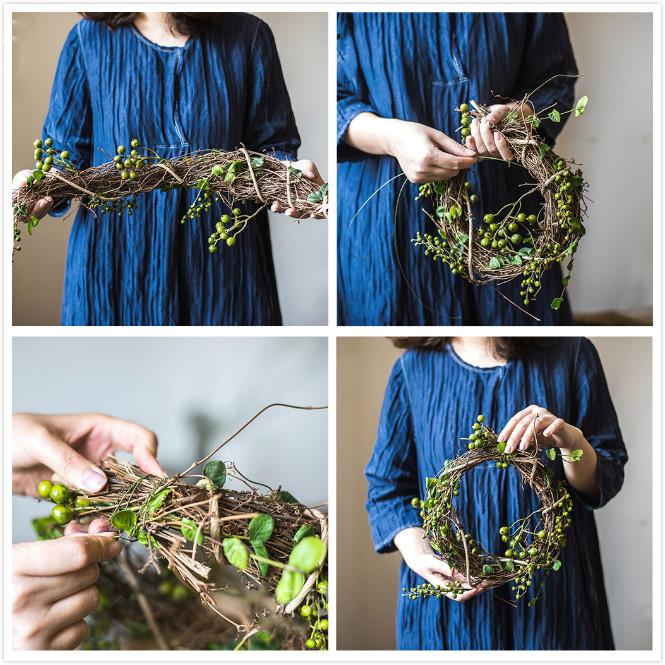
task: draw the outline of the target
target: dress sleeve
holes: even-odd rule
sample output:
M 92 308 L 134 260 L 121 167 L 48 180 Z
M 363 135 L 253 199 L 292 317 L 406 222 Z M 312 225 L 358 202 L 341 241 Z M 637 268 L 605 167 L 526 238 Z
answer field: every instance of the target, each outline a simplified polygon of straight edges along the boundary
M 575 102 L 574 96 L 575 76 L 578 72 L 564 16 L 559 13 L 534 13 L 527 15 L 527 37 L 519 73 L 517 89 L 520 95 L 535 91 L 530 100 L 538 112 L 552 105 L 562 113 L 571 109 Z M 557 124 L 545 117 L 540 128 L 548 142 L 553 143 L 571 114 L 561 115 L 561 121 Z
M 360 112 L 367 112 L 376 113 L 369 100 L 366 84 L 363 78 L 359 63 L 359 58 L 354 40 L 352 31 L 353 15 L 340 13 L 338 17 L 337 56 L 337 140 L 339 157 L 343 160 L 353 149 L 345 145 L 344 140 L 350 123 Z
M 300 140 L 274 37 L 268 25 L 261 21 L 257 24 L 252 51 L 251 75 L 249 93 L 250 99 L 244 134 L 248 148 L 273 154 L 276 158 L 286 160 L 295 160 Z
M 70 32 L 61 51 L 52 88 L 48 112 L 43 125 L 42 141 L 49 137 L 53 140 L 53 147 L 59 152 L 65 150 L 69 152 L 69 160 L 80 170 L 90 166 L 92 145 L 92 127 L 90 98 L 85 60 L 80 37 L 80 23 L 77 23 Z M 70 201 L 62 201 L 49 212 L 50 216 L 56 217 L 64 215 L 70 208 Z
M 386 390 L 373 454 L 365 470 L 368 486 L 368 497 L 366 505 L 369 516 L 372 537 L 376 551 L 380 553 L 390 552 L 396 549 L 392 539 L 405 528 L 422 525 L 418 511 L 411 506 L 410 500 L 419 494 L 416 457 L 408 398 L 401 360 L 398 360 L 392 372 Z
M 624 478 L 624 466 L 628 459 L 627 453 L 600 359 L 594 346 L 588 339 L 582 339 L 578 351 L 575 367 L 576 394 L 574 398 L 577 406 L 574 425 L 580 428 L 586 438 L 595 450 L 597 457 L 597 477 L 599 492 L 597 501 L 592 503 L 577 495 L 578 499 L 590 509 L 595 509 L 603 506 L 618 493 L 622 486 Z

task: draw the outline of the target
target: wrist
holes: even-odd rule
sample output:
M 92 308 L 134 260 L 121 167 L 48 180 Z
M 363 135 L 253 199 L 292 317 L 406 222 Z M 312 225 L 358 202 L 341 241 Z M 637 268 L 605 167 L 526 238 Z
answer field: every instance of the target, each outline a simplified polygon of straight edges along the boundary
M 586 450 L 589 445 L 580 429 L 570 424 L 566 424 L 566 430 L 565 445 L 560 448 L 561 453 L 568 456 L 573 450 L 578 449 Z
M 380 143 L 382 151 L 387 155 L 394 157 L 397 157 L 398 150 L 397 146 L 400 126 L 404 122 L 398 119 L 388 118 L 381 118 L 380 137 Z

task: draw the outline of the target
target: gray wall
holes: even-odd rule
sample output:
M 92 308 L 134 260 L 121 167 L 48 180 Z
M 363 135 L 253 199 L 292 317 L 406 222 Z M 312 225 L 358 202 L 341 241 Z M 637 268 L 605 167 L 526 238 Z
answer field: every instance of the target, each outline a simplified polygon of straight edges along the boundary
M 383 394 L 390 370 L 399 353 L 388 340 L 373 338 L 338 338 L 337 401 L 337 516 L 337 563 L 338 649 L 395 649 L 394 615 L 398 589 L 399 554 L 377 555 L 373 552 L 364 505 L 367 489 L 363 471 L 372 451 Z M 652 476 L 651 385 L 652 365 L 651 340 L 647 338 L 591 338 L 601 357 L 630 457 L 622 492 L 596 515 L 613 631 L 618 649 L 651 649 L 652 611 Z M 630 544 L 630 557 L 626 558 L 626 544 Z
M 13 410 L 48 413 L 102 412 L 141 423 L 157 432 L 159 439 L 159 459 L 170 473 L 181 471 L 215 447 L 265 405 L 275 401 L 304 405 L 327 405 L 327 340 L 323 338 L 101 338 L 16 338 L 13 343 Z M 273 407 L 225 447 L 220 459 L 234 462 L 244 475 L 277 488 L 280 484 L 308 506 L 327 500 L 327 411 L 301 411 Z M 30 518 L 47 514 L 49 508 L 33 499 L 14 497 L 12 535 L 14 542 L 33 539 Z
M 327 180 L 327 14 L 314 13 L 263 13 L 255 14 L 269 24 L 274 33 L 302 142 L 299 157 L 313 159 Z M 32 141 L 40 135 L 59 53 L 70 28 L 81 17 L 71 12 L 13 13 L 12 148 L 12 173 L 32 166 Z M 280 301 L 285 325 L 324 325 L 327 321 L 327 244 L 328 222 L 324 220 L 309 220 L 299 223 L 284 216 L 270 213 L 270 224 Z M 26 237 L 13 268 L 13 324 L 18 325 L 58 325 L 67 241 L 72 219 L 46 218 L 32 237 Z

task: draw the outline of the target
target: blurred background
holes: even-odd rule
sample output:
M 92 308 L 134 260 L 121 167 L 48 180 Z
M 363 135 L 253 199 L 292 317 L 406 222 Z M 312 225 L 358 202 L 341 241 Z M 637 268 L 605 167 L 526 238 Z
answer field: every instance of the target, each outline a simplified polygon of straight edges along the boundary
M 41 134 L 42 124 L 47 111 L 53 79 L 59 54 L 70 29 L 81 17 L 75 12 L 13 12 L 12 18 L 12 175 L 23 169 L 34 167 L 32 142 Z M 327 181 L 327 12 L 272 13 L 254 13 L 269 25 L 274 34 L 286 82 L 302 142 L 298 157 L 312 159 L 317 165 L 323 178 Z M 284 325 L 325 325 L 327 321 L 327 242 L 328 222 L 324 220 L 309 220 L 299 223 L 284 216 L 270 213 L 270 228 L 279 295 Z M 48 217 L 39 227 L 36 233 L 25 241 L 19 258 L 13 266 L 13 325 L 59 325 L 62 288 L 67 244 L 72 217 L 56 219 Z
M 158 458 L 169 474 L 179 472 L 214 448 L 271 401 L 313 406 L 327 405 L 327 338 L 130 338 L 33 338 L 15 338 L 13 344 L 13 411 L 53 413 L 100 412 L 139 423 L 155 431 L 159 438 Z M 233 461 L 244 475 L 275 488 L 280 486 L 308 506 L 327 501 L 327 411 L 299 411 L 275 407 L 263 414 L 219 453 L 223 461 Z M 12 542 L 34 540 L 30 519 L 48 514 L 49 505 L 24 497 L 12 498 Z
M 401 353 L 389 340 L 380 338 L 339 338 L 337 342 L 337 516 L 337 613 L 338 621 L 337 644 L 340 649 L 395 649 L 395 610 L 399 588 L 398 576 L 400 553 L 374 554 L 365 507 L 367 488 L 363 470 L 372 453 L 384 391 L 392 366 Z M 590 338 L 600 355 L 629 456 L 621 493 L 595 514 L 599 535 L 605 582 L 616 648 L 620 650 L 650 650 L 652 646 L 652 440 L 651 413 L 652 340 L 648 338 Z M 630 556 L 626 558 L 626 545 L 630 543 Z

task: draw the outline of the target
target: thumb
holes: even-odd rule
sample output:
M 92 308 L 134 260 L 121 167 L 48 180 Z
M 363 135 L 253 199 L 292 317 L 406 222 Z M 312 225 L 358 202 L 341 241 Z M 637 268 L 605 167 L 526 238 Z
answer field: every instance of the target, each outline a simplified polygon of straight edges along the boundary
M 437 146 L 444 151 L 455 156 L 469 158 L 474 161 L 477 154 L 456 141 L 444 133 L 432 128 L 430 137 Z
M 69 486 L 91 493 L 96 493 L 102 490 L 107 483 L 107 477 L 101 469 L 53 434 L 49 434 L 46 439 L 40 442 L 33 454 L 36 460 L 50 469 L 62 479 Z

